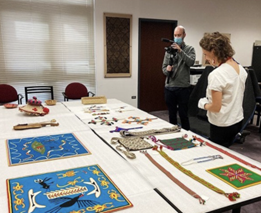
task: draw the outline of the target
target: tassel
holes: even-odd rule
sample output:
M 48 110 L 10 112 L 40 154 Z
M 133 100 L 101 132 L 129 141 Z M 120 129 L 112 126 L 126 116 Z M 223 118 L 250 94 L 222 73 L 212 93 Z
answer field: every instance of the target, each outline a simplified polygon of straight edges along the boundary
M 194 194 L 192 195 L 193 197 L 198 199 L 200 204 L 204 205 L 206 202 L 206 201 L 197 194 Z
M 237 198 L 240 198 L 240 194 L 236 192 L 232 192 L 234 193 L 225 193 L 225 196 L 231 201 L 236 201 Z
M 157 150 L 159 148 L 156 146 L 157 145 L 153 146 L 152 150 Z

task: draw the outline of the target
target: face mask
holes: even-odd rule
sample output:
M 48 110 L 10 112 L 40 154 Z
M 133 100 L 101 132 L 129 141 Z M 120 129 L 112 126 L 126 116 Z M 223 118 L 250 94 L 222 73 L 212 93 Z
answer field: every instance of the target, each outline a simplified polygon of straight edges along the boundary
M 182 37 L 175 37 L 174 40 L 174 42 L 178 44 L 179 46 L 183 41 Z

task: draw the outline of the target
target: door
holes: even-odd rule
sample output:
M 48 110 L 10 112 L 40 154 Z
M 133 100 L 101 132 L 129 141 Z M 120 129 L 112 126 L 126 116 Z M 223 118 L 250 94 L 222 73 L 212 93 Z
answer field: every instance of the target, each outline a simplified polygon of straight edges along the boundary
M 138 73 L 139 77 L 138 82 L 138 108 L 144 111 L 149 112 L 167 109 L 164 98 L 164 94 L 165 76 L 162 71 L 162 64 L 165 52 L 164 46 L 165 47 L 171 46 L 171 43 L 161 41 L 161 38 L 165 38 L 173 40 L 173 31 L 177 25 L 177 21 L 162 20 L 148 19 L 139 19 L 139 62 Z

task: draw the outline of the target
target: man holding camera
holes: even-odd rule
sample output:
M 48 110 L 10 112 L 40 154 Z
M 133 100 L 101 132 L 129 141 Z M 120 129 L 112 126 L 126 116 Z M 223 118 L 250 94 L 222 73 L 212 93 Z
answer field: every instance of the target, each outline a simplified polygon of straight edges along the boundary
M 188 116 L 188 104 L 190 93 L 190 67 L 194 64 L 196 55 L 195 54 L 195 49 L 191 46 L 185 44 L 184 39 L 186 35 L 184 26 L 177 26 L 174 31 L 174 42 L 171 47 L 166 50 L 162 67 L 163 72 L 166 76 L 165 87 L 165 100 L 168 108 L 169 114 L 169 122 L 175 125 L 177 124 L 177 112 L 178 110 L 182 128 L 188 130 L 190 129 L 190 126 Z

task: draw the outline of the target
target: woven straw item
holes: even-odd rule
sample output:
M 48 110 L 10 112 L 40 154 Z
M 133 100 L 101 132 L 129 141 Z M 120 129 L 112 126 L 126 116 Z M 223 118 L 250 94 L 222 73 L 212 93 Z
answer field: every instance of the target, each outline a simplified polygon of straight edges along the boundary
M 81 100 L 82 104 L 86 105 L 89 104 L 103 104 L 107 103 L 107 98 L 104 96 L 97 96 L 93 97 L 82 97 Z

